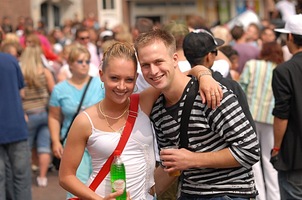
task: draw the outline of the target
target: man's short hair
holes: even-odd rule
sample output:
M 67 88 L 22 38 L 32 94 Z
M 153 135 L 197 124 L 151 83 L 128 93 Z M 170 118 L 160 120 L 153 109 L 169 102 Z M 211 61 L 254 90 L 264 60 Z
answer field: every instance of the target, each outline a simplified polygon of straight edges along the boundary
M 136 50 L 137 50 L 138 52 L 139 48 L 144 47 L 150 44 L 155 41 L 162 41 L 172 54 L 176 52 L 176 42 L 174 36 L 170 33 L 164 30 L 160 29 L 155 29 L 151 31 L 145 33 L 139 34 L 138 38 L 135 40 L 135 44 L 134 45 Z

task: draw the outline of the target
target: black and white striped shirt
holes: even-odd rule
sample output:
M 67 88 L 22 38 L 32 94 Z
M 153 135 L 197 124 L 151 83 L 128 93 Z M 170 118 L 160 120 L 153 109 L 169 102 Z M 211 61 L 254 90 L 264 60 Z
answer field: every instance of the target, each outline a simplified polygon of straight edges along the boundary
M 220 106 L 214 110 L 203 104 L 199 92 L 197 95 L 194 102 L 189 121 L 188 130 L 188 150 L 195 152 L 209 152 L 218 151 L 228 147 L 234 157 L 241 165 L 241 167 L 233 168 L 197 168 L 185 170 L 182 175 L 181 193 L 185 195 L 208 197 L 219 196 L 224 195 L 246 197 L 252 197 L 256 196 L 257 192 L 254 181 L 254 176 L 252 172 L 252 165 L 256 163 L 259 159 L 259 146 L 256 134 L 246 118 L 234 94 L 222 86 L 224 95 L 223 99 Z M 193 87 L 198 87 L 197 79 L 193 78 L 189 82 L 179 102 L 171 107 L 165 107 L 165 100 L 163 94 L 158 98 L 153 107 L 151 114 L 151 120 L 154 126 L 155 131 L 159 148 L 171 145 L 179 145 L 180 141 L 179 137 L 182 112 L 185 100 L 189 92 L 194 92 Z

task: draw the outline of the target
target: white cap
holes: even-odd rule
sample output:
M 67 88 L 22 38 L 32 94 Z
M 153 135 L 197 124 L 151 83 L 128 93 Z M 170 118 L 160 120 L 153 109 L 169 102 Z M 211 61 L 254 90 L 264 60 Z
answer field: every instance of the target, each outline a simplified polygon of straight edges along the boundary
M 280 29 L 273 29 L 277 32 L 286 33 L 290 33 L 298 35 L 302 35 L 302 14 L 297 14 L 299 15 L 293 15 L 289 17 L 285 24 L 285 27 Z
M 113 36 L 113 32 L 110 30 L 104 30 L 106 31 L 102 31 L 100 34 L 100 37 L 103 38 L 107 36 Z

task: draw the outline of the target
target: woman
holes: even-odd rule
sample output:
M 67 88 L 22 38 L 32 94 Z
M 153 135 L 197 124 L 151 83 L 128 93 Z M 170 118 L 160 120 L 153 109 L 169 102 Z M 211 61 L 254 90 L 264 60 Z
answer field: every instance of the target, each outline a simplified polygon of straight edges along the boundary
M 49 104 L 49 126 L 51 135 L 53 155 L 60 159 L 63 152 L 63 147 L 60 141 L 62 139 L 66 136 L 68 129 L 72 122 L 74 114 L 75 115 L 81 99 L 90 77 L 88 73 L 89 72 L 90 54 L 88 50 L 83 46 L 77 46 L 72 49 L 68 58 L 68 64 L 73 75 L 70 79 L 63 81 L 56 85 L 52 93 Z M 99 77 L 93 77 L 89 85 L 80 110 L 82 110 L 100 101 L 104 96 L 104 91 Z M 85 151 L 80 165 L 77 171 L 77 177 L 84 183 L 86 183 L 91 173 L 91 161 L 90 156 L 87 151 Z M 68 193 L 68 197 L 72 197 L 72 195 Z
M 276 42 L 267 42 L 269 43 L 264 43 L 261 51 L 259 60 L 251 60 L 246 63 L 240 78 L 240 84 L 246 94 L 252 116 L 255 122 L 256 128 L 260 143 L 261 149 L 261 157 L 260 162 L 253 166 L 253 169 L 255 173 L 255 180 L 257 188 L 259 191 L 259 199 L 280 199 L 279 186 L 278 187 L 277 171 L 275 170 L 270 162 L 270 152 L 273 147 L 274 142 L 273 125 L 273 117 L 272 112 L 274 105 L 274 98 L 271 85 L 272 79 L 272 72 L 278 64 L 283 63 L 283 55 L 281 46 Z
M 120 138 L 128 116 L 129 98 L 135 89 L 135 85 L 137 76 L 137 62 L 134 50 L 132 46 L 126 43 L 117 42 L 108 48 L 104 54 L 102 69 L 99 73 L 105 88 L 105 98 L 78 115 L 71 128 L 69 134 L 64 151 L 59 174 L 60 185 L 64 188 L 82 199 L 112 199 L 122 194 L 119 192 L 111 193 L 110 175 L 107 175 L 94 193 L 88 187 L 104 164 L 115 148 Z M 143 199 L 150 200 L 154 198 L 149 192 L 154 183 L 154 179 L 153 174 L 155 166 L 155 160 L 153 138 L 149 116 L 153 103 L 159 94 L 152 87 L 139 94 L 139 105 L 138 116 L 128 141 L 121 156 L 126 168 L 126 174 L 127 180 L 126 185 L 129 192 L 132 199 Z M 93 171 L 88 181 L 85 186 L 76 176 L 76 172 L 86 145 L 92 158 Z
M 49 70 L 43 67 L 41 56 L 41 51 L 40 47 L 36 46 L 37 47 L 26 47 L 20 58 L 21 69 L 25 79 L 26 84 L 25 91 L 25 96 L 23 99 L 23 107 L 28 119 L 27 123 L 29 131 L 29 142 L 31 148 L 36 147 L 38 155 L 39 171 L 39 175 L 37 178 L 37 185 L 43 187 L 47 186 L 47 173 L 51 158 L 50 135 L 47 121 L 48 115 L 47 110 L 47 106 L 49 98 L 49 95 L 52 91 L 55 84 L 54 78 Z

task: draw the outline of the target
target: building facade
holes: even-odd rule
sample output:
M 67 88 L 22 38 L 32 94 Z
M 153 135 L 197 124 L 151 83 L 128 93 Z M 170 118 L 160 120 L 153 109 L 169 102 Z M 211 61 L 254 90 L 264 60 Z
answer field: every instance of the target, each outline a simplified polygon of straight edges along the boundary
M 0 17 L 6 16 L 10 16 L 13 23 L 16 23 L 19 16 L 31 17 L 35 25 L 42 20 L 47 26 L 49 30 L 61 25 L 67 20 L 74 19 L 82 20 L 91 13 L 95 15 L 101 26 L 107 25 L 109 29 L 120 23 L 124 23 L 130 26 L 134 24 L 136 18 L 141 17 L 148 17 L 159 23 L 164 23 L 170 20 L 185 20 L 188 15 L 195 14 L 206 18 L 208 26 L 219 23 L 225 23 L 239 14 L 248 9 L 254 10 L 257 15 L 261 18 L 266 17 L 267 9 L 266 3 L 271 0 L 190 0 L 0 0 Z

